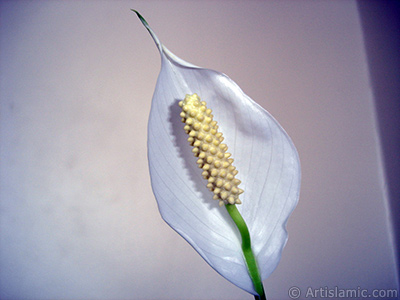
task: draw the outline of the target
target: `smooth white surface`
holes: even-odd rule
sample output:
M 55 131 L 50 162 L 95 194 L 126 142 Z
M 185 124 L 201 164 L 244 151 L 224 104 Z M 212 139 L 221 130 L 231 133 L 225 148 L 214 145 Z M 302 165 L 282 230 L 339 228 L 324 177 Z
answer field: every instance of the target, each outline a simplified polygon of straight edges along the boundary
M 194 66 L 178 58 L 162 45 L 152 29 L 144 22 L 158 46 L 162 58 L 161 69 L 153 97 L 149 119 L 148 134 L 148 158 L 152 187 L 161 214 L 164 220 L 192 246 L 218 273 L 237 286 L 254 295 L 263 295 L 262 287 L 255 289 L 244 257 L 239 232 L 225 208 L 221 208 L 213 198 L 213 194 L 206 186 L 208 182 L 203 177 L 203 170 L 199 169 L 194 156 L 192 150 L 203 148 L 198 145 L 194 148 L 189 145 L 188 140 L 190 128 L 185 134 L 181 113 L 186 112 L 187 121 L 191 120 L 193 126 L 202 124 L 186 109 L 192 105 L 183 104 L 182 110 L 178 104 L 186 94 L 185 100 L 191 97 L 208 102 L 202 107 L 212 109 L 212 113 L 203 114 L 203 118 L 210 114 L 209 125 L 214 128 L 213 122 L 218 122 L 214 130 L 218 130 L 225 140 L 218 146 L 225 146 L 232 160 L 225 169 L 234 166 L 241 173 L 232 175 L 241 180 L 240 187 L 245 191 L 240 197 L 242 203 L 236 207 L 247 224 L 251 238 L 251 249 L 258 264 L 260 280 L 268 278 L 277 266 L 280 260 L 283 248 L 287 241 L 287 220 L 298 202 L 301 176 L 299 157 L 294 145 L 284 130 L 271 115 L 246 95 L 235 82 L 225 75 L 217 71 Z M 218 175 L 209 176 L 222 181 L 221 187 L 226 182 L 233 182 L 219 176 L 220 169 L 214 167 L 217 160 L 221 164 L 228 162 L 208 153 L 204 160 L 217 159 L 208 165 L 208 175 L 217 170 Z M 213 138 L 212 129 L 206 132 L 201 125 L 204 137 L 200 139 L 200 133 L 194 138 L 196 142 L 203 142 L 209 137 Z
M 396 289 L 395 267 L 384 200 L 379 177 L 381 165 L 377 155 L 378 143 L 372 97 L 359 17 L 355 1 L 273 1 L 269 2 L 131 1 L 105 2 L 85 1 L 11 1 L 1 3 L 1 80 L 0 293 L 0 299 L 251 299 L 250 295 L 233 286 L 210 268 L 190 246 L 161 220 L 150 188 L 146 152 L 146 128 L 151 99 L 160 66 L 159 54 L 152 40 L 130 8 L 140 11 L 170 50 L 189 62 L 226 73 L 252 98 L 274 115 L 290 135 L 299 151 L 302 167 L 302 190 L 299 204 L 288 223 L 289 240 L 278 268 L 265 283 L 268 299 L 288 299 L 288 288 L 298 285 L 305 294 L 307 287 Z

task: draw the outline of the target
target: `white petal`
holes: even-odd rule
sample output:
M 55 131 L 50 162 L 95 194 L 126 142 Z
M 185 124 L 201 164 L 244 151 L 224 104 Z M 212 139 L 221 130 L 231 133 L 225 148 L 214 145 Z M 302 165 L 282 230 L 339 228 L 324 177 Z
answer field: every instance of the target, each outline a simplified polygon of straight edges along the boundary
M 194 66 L 176 57 L 162 45 L 146 24 L 161 53 L 162 65 L 153 98 L 148 128 L 148 156 L 153 191 L 156 197 L 161 215 L 166 222 L 193 246 L 196 251 L 219 273 L 239 287 L 256 295 L 243 258 L 240 238 L 235 226 L 224 208 L 219 208 L 218 201 L 212 200 L 212 194 L 206 187 L 206 182 L 201 175 L 201 170 L 197 166 L 181 122 L 179 102 L 188 94 L 197 93 L 212 111 L 231 153 L 239 173 L 236 177 L 243 181 L 240 187 L 246 191 L 240 196 L 243 204 L 237 206 L 249 228 L 252 240 L 253 250 L 257 258 L 263 279 L 267 278 L 277 266 L 287 239 L 286 222 L 298 200 L 300 183 L 300 166 L 296 149 L 287 134 L 272 116 L 248 97 L 242 91 L 232 80 L 222 73 Z

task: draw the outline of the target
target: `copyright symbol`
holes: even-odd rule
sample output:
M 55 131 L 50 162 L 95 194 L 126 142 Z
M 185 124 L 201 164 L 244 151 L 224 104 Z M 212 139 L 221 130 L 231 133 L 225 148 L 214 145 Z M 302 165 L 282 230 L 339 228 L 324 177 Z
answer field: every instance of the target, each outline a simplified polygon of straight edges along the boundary
M 301 296 L 301 292 L 300 288 L 299 288 L 295 286 L 293 287 L 291 287 L 288 291 L 288 296 L 292 299 L 297 299 Z

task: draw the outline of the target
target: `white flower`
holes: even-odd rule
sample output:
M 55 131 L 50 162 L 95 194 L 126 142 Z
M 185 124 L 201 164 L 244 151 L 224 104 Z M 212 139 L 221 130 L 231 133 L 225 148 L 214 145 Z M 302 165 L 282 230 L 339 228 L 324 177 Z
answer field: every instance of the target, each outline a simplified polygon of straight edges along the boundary
M 211 109 L 228 146 L 229 151 L 234 159 L 234 164 L 239 172 L 237 176 L 242 182 L 239 187 L 245 191 L 240 197 L 242 204 L 237 206 L 247 224 L 251 236 L 252 248 L 257 260 L 262 279 L 267 278 L 277 266 L 284 246 L 287 240 L 286 221 L 298 202 L 300 183 L 300 166 L 297 151 L 285 131 L 269 113 L 251 99 L 227 76 L 215 71 L 198 67 L 184 61 L 173 54 L 162 44 L 144 19 L 138 15 L 152 36 L 161 54 L 161 68 L 153 98 L 148 127 L 148 156 L 152 187 L 163 219 L 191 245 L 216 271 L 234 284 L 252 294 L 256 294 L 243 257 L 240 236 L 236 227 L 226 210 L 218 206 L 218 201 L 213 200 L 213 194 L 206 187 L 207 181 L 202 178 L 202 171 L 198 168 L 181 121 L 179 102 L 184 99 L 186 94 L 197 94 Z

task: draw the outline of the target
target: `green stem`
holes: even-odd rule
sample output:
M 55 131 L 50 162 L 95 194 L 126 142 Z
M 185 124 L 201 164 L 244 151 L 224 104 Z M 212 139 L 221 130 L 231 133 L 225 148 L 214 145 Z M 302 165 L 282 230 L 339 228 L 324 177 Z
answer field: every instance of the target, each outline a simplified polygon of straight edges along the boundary
M 228 212 L 238 228 L 241 235 L 242 243 L 242 249 L 250 276 L 252 280 L 255 289 L 258 294 L 254 296 L 256 300 L 266 300 L 266 298 L 261 278 L 255 257 L 251 247 L 251 240 L 247 225 L 246 224 L 240 213 L 235 205 L 227 204 L 225 206 Z

